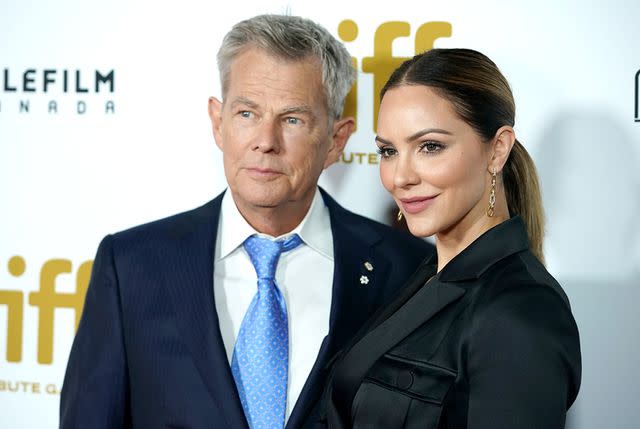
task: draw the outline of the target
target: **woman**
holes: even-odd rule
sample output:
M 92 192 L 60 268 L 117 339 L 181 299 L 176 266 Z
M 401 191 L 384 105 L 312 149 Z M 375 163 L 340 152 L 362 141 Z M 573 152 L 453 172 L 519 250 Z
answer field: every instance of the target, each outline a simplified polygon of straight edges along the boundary
M 437 260 L 424 262 L 398 298 L 374 318 L 363 334 L 346 349 L 334 369 L 328 391 L 328 422 L 330 428 L 394 428 L 545 429 L 564 428 L 566 411 L 575 399 L 579 388 L 581 368 L 578 332 L 565 293 L 542 264 L 543 215 L 536 169 L 523 146 L 516 139 L 514 130 L 515 106 L 509 84 L 492 61 L 476 51 L 461 49 L 433 49 L 400 65 L 382 91 L 376 140 L 381 156 L 380 172 L 383 185 L 393 196 L 413 235 L 423 237 L 436 235 Z

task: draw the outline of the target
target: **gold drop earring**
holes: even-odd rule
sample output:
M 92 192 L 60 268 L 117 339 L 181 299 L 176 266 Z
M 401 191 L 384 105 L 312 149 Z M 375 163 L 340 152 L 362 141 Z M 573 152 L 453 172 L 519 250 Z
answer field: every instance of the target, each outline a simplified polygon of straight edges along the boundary
M 487 211 L 487 216 L 489 217 L 493 217 L 494 215 L 494 211 L 496 198 L 495 194 L 496 184 L 496 180 L 497 174 L 496 169 L 494 166 L 492 173 L 491 183 L 491 187 L 489 199 L 489 205 Z
M 401 210 L 399 210 L 397 216 L 397 221 L 400 222 L 402 220 L 403 216 L 403 214 Z

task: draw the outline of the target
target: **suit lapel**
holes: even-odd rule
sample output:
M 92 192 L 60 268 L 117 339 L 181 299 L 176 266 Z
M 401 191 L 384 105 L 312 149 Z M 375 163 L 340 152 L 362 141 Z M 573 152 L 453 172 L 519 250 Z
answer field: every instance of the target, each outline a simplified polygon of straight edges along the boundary
M 210 203 L 192 212 L 179 229 L 172 232 L 172 246 L 160 249 L 162 260 L 175 262 L 175 268 L 165 271 L 164 285 L 174 306 L 176 324 L 202 378 L 227 426 L 231 428 L 248 428 L 227 358 L 220 332 L 213 296 L 213 269 L 215 246 L 222 194 Z M 327 373 L 327 365 L 356 333 L 374 311 L 379 297 L 378 290 L 383 287 L 388 276 L 388 262 L 376 253 L 376 244 L 382 239 L 376 231 L 364 225 L 321 190 L 330 214 L 334 246 L 334 272 L 329 334 L 325 337 L 314 365 L 287 423 L 288 428 L 300 427 L 323 390 Z
M 388 273 L 388 261 L 377 255 L 375 245 L 381 238 L 377 232 L 364 225 L 354 216 L 345 210 L 323 191 L 321 192 L 330 214 L 334 249 L 334 270 L 329 332 L 322 344 L 319 354 L 288 421 L 287 428 L 295 428 L 301 426 L 324 389 L 327 373 L 327 364 L 346 344 L 371 315 L 376 307 L 377 299 L 376 290 L 384 286 Z
M 182 229 L 175 231 L 171 247 L 165 248 L 161 259 L 176 266 L 166 270 L 165 285 L 169 297 L 174 304 L 175 320 L 183 340 L 190 351 L 196 367 L 212 397 L 215 406 L 229 428 L 248 428 L 239 399 L 222 340 L 214 304 L 213 285 L 213 273 L 214 253 L 222 194 L 210 203 L 196 210 L 185 221 Z

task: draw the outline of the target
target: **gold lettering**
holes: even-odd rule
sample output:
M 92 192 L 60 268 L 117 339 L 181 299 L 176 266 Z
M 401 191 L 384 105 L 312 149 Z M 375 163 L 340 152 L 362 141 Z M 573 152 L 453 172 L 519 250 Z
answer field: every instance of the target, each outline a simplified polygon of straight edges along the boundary
M 5 380 L 0 380 L 0 392 L 26 393 L 35 394 L 42 394 L 41 384 L 39 382 L 25 381 L 21 380 L 17 381 Z
M 341 153 L 340 161 L 346 164 L 350 164 L 354 162 L 354 157 L 358 164 L 362 164 L 375 165 L 379 164 L 379 155 L 375 152 L 370 153 L 358 152 L 350 152 L 346 153 Z
M 373 56 L 362 58 L 362 72 L 373 74 L 373 128 L 375 133 L 380 101 L 380 92 L 395 69 L 410 57 L 394 57 L 392 50 L 393 41 L 398 38 L 410 36 L 410 24 L 402 21 L 383 22 L 377 29 L 374 36 Z M 452 25 L 447 22 L 434 21 L 422 24 L 416 31 L 414 49 L 416 54 L 432 49 L 436 39 L 443 37 L 451 37 L 452 31 Z M 355 40 L 358 34 L 358 26 L 354 21 L 346 19 L 339 23 L 338 34 L 342 41 L 349 42 Z M 344 113 L 357 119 L 357 81 L 346 99 Z M 357 59 L 352 57 L 352 62 L 357 71 Z
M 349 154 L 349 159 L 347 160 L 346 156 L 345 158 L 345 153 L 342 153 L 341 158 L 342 162 L 348 164 L 352 163 L 353 161 L 353 154 L 351 151 Z
M 78 325 L 82 311 L 92 263 L 86 262 L 80 266 L 76 279 L 76 293 L 58 293 L 55 289 L 56 278 L 63 273 L 70 273 L 72 268 L 71 261 L 64 259 L 54 259 L 46 262 L 41 269 L 40 278 L 40 291 L 29 293 L 29 304 L 38 307 L 39 312 L 38 335 L 38 362 L 42 364 L 51 364 L 53 356 L 53 344 L 54 314 L 55 308 L 71 308 L 75 310 L 75 329 Z
M 47 384 L 45 390 L 47 394 L 58 394 L 59 392 L 55 384 Z
M 442 37 L 451 37 L 452 33 L 452 25 L 447 22 L 439 22 L 436 21 L 423 24 L 419 27 L 416 33 L 415 44 L 415 52 L 418 54 L 433 49 L 435 40 Z
M 403 62 L 409 58 L 401 57 L 393 57 L 392 52 L 392 44 L 395 39 L 399 37 L 405 37 L 410 35 L 410 25 L 406 22 L 393 21 L 381 24 L 375 32 L 374 41 L 373 56 L 363 58 L 362 63 L 362 68 L 363 72 L 373 74 L 374 82 L 373 80 L 374 102 L 373 123 L 374 133 L 377 126 L 377 118 L 380 101 L 380 92 L 394 70 Z
M 7 305 L 8 310 L 7 317 L 7 332 L 8 332 L 6 348 L 6 358 L 8 362 L 19 362 L 22 360 L 23 308 L 23 293 L 18 291 L 10 291 L 2 290 L 0 293 L 0 304 Z
M 8 362 L 20 362 L 22 358 L 23 324 L 23 319 L 24 307 L 23 309 L 24 294 L 19 291 L 14 291 L 0 290 L 0 304 L 7 304 L 7 329 L 6 358 Z M 15 277 L 21 276 L 26 271 L 26 264 L 24 259 L 20 256 L 13 256 L 8 263 L 8 270 L 11 275 Z
M 357 129 L 357 109 L 358 87 L 357 78 L 352 87 L 345 100 L 343 112 L 343 117 L 352 116 L 355 120 L 354 133 Z M 358 25 L 352 20 L 347 19 L 342 21 L 341 21 L 338 27 L 338 34 L 341 40 L 346 42 L 350 42 L 356 39 L 358 35 Z M 358 61 L 355 57 L 351 57 L 352 65 L 355 70 L 358 70 Z

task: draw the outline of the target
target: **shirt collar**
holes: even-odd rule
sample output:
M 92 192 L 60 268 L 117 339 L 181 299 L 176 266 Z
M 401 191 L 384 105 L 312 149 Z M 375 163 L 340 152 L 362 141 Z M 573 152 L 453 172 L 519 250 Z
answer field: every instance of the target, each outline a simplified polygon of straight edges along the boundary
M 299 225 L 290 232 L 278 237 L 273 237 L 266 234 L 258 233 L 241 215 L 234 202 L 230 191 L 225 193 L 222 200 L 218 233 L 216 260 L 223 259 L 240 246 L 250 236 L 255 234 L 274 239 L 280 239 L 297 233 L 305 244 L 326 257 L 333 260 L 333 239 L 331 228 L 329 212 L 317 187 L 312 202 L 307 213 Z

